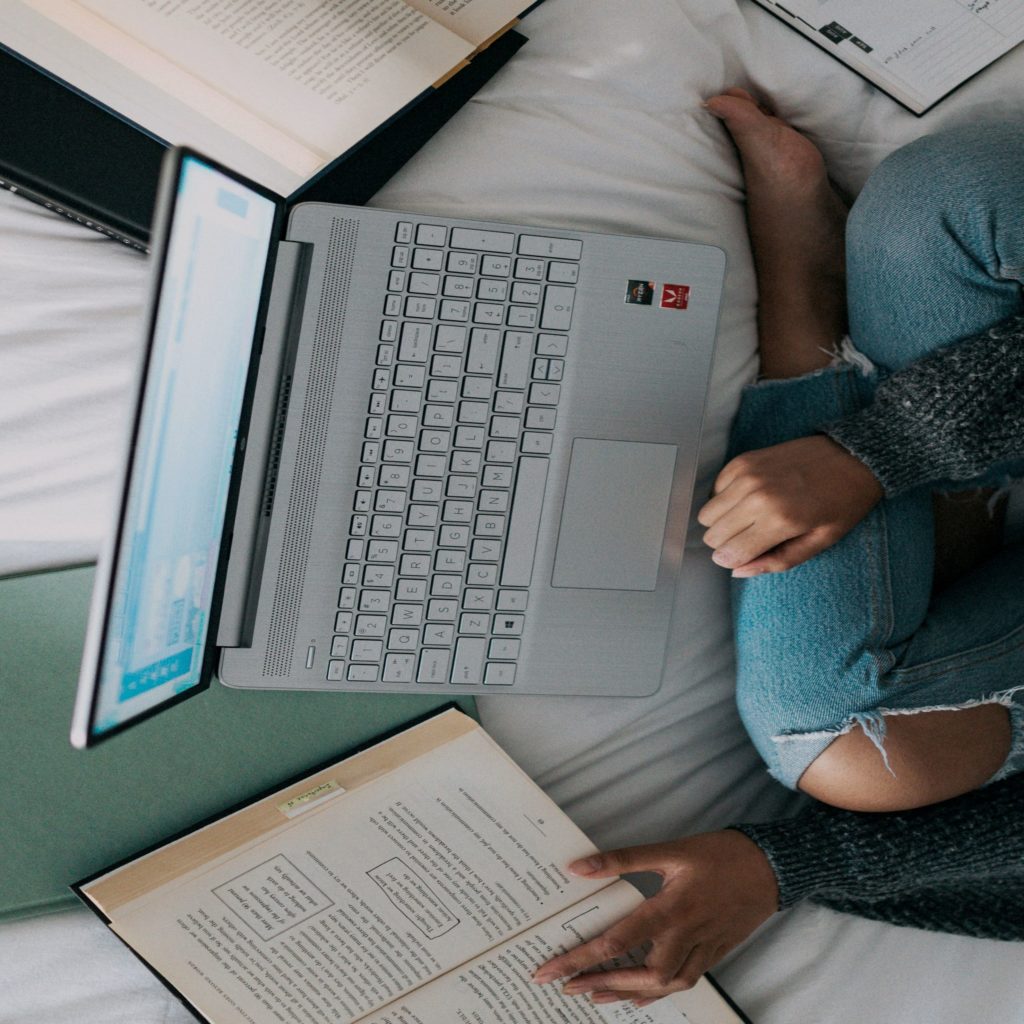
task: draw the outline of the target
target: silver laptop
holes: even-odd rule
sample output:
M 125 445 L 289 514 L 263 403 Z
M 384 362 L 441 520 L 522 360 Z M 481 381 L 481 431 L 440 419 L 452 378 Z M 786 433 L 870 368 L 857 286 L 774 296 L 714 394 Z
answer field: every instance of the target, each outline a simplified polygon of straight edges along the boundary
M 724 272 L 724 253 L 710 246 L 320 204 L 299 205 L 286 220 L 281 198 L 189 150 L 168 153 L 154 238 L 154 279 L 141 373 L 114 532 L 99 565 L 72 736 L 85 746 L 205 687 L 214 674 L 232 687 L 387 693 L 645 695 L 659 687 L 685 537 Z

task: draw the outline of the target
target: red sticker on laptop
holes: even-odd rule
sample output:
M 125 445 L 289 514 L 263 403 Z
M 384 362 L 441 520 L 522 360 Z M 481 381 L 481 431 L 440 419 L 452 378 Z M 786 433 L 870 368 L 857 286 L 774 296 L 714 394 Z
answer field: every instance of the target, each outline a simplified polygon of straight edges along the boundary
M 690 291 L 690 286 L 675 284 L 663 284 L 661 292 L 660 307 L 672 309 L 687 309 Z

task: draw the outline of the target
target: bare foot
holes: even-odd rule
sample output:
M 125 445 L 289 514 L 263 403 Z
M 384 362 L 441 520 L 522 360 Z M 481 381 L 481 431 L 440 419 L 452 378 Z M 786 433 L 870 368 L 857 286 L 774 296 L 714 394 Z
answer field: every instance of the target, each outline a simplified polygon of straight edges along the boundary
M 847 207 L 829 182 L 822 154 L 807 138 L 757 104 L 751 94 L 735 87 L 706 101 L 706 109 L 725 123 L 739 151 L 746 181 L 748 222 L 758 279 L 759 300 L 758 321 L 762 376 L 778 378 L 798 376 L 829 365 L 836 345 L 846 329 L 844 234 Z

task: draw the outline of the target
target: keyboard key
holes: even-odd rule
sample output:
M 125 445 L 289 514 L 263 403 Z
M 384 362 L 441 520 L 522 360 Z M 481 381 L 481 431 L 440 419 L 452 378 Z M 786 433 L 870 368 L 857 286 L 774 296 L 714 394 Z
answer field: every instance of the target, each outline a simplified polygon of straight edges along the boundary
M 463 607 L 469 610 L 479 611 L 480 610 L 488 611 L 492 608 L 494 600 L 494 590 L 487 588 L 465 588 L 463 595 Z
M 461 401 L 458 407 L 458 421 L 462 424 L 483 424 L 487 422 L 488 416 L 488 405 L 484 402 Z
M 450 465 L 451 471 L 454 473 L 479 474 L 481 463 L 481 453 L 478 451 L 460 451 L 452 452 Z
M 485 490 L 481 492 L 477 502 L 477 506 L 480 511 L 490 513 L 501 513 L 507 511 L 509 500 L 509 492 L 506 490 Z
M 336 614 L 334 628 L 334 632 L 342 634 L 346 634 L 350 632 L 353 615 L 352 611 L 341 611 Z
M 521 644 L 520 640 L 514 638 L 503 637 L 491 639 L 488 649 L 488 657 L 491 659 L 514 659 L 518 658 Z
M 565 357 L 567 349 L 567 337 L 562 335 L 542 333 L 537 336 L 537 343 L 536 350 L 538 355 L 544 356 Z
M 450 476 L 444 489 L 444 494 L 446 498 L 472 498 L 476 493 L 476 476 Z
M 445 457 L 441 455 L 422 454 L 417 457 L 416 464 L 416 475 L 422 477 L 435 477 L 439 478 L 445 476 L 447 464 Z
M 424 367 L 419 365 L 397 365 L 394 369 L 394 386 L 401 388 L 407 388 L 422 389 L 426 376 Z
M 462 397 L 469 399 L 489 399 L 492 391 L 492 385 L 491 380 L 481 376 L 467 376 L 462 383 Z
M 360 592 L 358 604 L 359 610 L 365 612 L 387 612 L 390 605 L 390 593 L 386 590 L 364 590 Z
M 438 536 L 438 543 L 440 547 L 459 548 L 465 548 L 469 543 L 469 531 L 468 526 L 459 524 L 446 524 L 441 527 Z
M 557 405 L 560 395 L 560 385 L 556 384 L 538 382 L 531 384 L 529 398 L 530 403 L 534 405 L 539 405 L 552 406 Z
M 404 270 L 394 270 L 389 274 L 388 283 L 388 290 L 399 292 L 404 290 L 406 281 L 406 275 Z
M 427 552 L 432 550 L 434 546 L 434 535 L 432 530 L 426 529 L 411 529 L 405 531 L 403 542 L 403 550 L 410 552 Z
M 489 436 L 496 438 L 515 438 L 519 435 L 520 421 L 518 417 L 504 416 L 496 415 L 491 418 L 489 429 Z
M 461 425 L 455 428 L 453 444 L 456 449 L 481 449 L 485 439 L 485 434 L 482 426 L 475 426 Z
M 430 295 L 434 295 L 438 294 L 440 287 L 440 277 L 435 274 L 430 274 L 419 272 L 414 272 L 409 274 L 407 284 L 408 291 L 413 294 Z
M 518 636 L 522 634 L 524 623 L 524 615 L 505 613 L 496 613 L 494 617 L 492 630 L 495 636 Z
M 537 256 L 560 260 L 579 260 L 582 252 L 582 242 L 578 240 L 524 234 L 520 237 L 518 251 L 520 256 Z
M 408 576 L 413 577 L 426 577 L 430 570 L 430 560 L 428 555 L 417 553 L 411 554 L 402 554 L 399 564 L 399 574 L 404 577 Z
M 395 592 L 396 601 L 422 601 L 426 599 L 427 593 L 426 579 L 399 579 Z
M 405 316 L 418 319 L 433 319 L 437 310 L 437 300 L 433 298 L 417 296 L 411 296 L 406 299 L 404 310 Z
M 483 681 L 485 685 L 504 685 L 509 686 L 514 684 L 516 669 L 516 664 L 509 662 L 502 663 L 487 663 Z
M 518 281 L 512 285 L 511 294 L 511 302 L 523 304 L 535 304 L 539 303 L 541 296 L 541 287 L 538 283 Z
M 338 608 L 343 609 L 351 609 L 355 607 L 357 593 L 355 587 L 342 587 L 339 593 L 338 604 Z
M 451 679 L 452 683 L 463 685 L 479 685 L 482 680 L 486 645 L 487 641 L 484 637 L 462 637 L 457 641 Z
M 506 232 L 459 228 L 453 228 L 451 234 L 451 244 L 452 248 L 464 249 L 498 253 L 512 253 L 515 241 L 514 233 Z
M 367 544 L 366 555 L 366 560 L 369 562 L 385 563 L 394 562 L 398 556 L 398 546 L 396 541 L 390 540 L 386 541 L 382 540 L 372 540 Z
M 564 361 L 556 359 L 549 359 L 547 377 L 548 381 L 562 381 L 564 374 Z
M 444 246 L 447 239 L 447 227 L 440 225 L 420 224 L 416 230 L 416 244 L 419 245 Z
M 394 317 L 400 315 L 402 304 L 401 296 L 397 294 L 391 293 L 386 296 L 384 307 L 384 315 L 388 317 Z
M 454 626 L 449 624 L 439 623 L 428 623 L 423 628 L 423 644 L 438 646 L 451 645 L 454 638 Z M 447 681 L 447 674 L 444 680 Z
M 457 380 L 431 380 L 428 385 L 427 390 L 427 400 L 433 402 L 455 402 L 459 396 Z
M 378 677 L 379 666 L 375 664 L 355 664 L 349 666 L 347 673 L 347 679 L 351 682 L 376 682 Z
M 509 285 L 507 281 L 503 279 L 489 279 L 483 278 L 478 282 L 477 289 L 477 298 L 485 301 L 498 302 L 503 302 L 507 299 Z
M 497 582 L 497 568 L 495 564 L 481 562 L 471 564 L 466 577 L 468 583 L 482 587 L 487 586 L 494 586 Z M 475 541 L 473 545 L 485 543 L 481 541 Z
M 365 638 L 378 638 L 384 636 L 387 620 L 385 615 L 358 614 L 355 620 L 354 636 Z M 368 660 L 366 659 L 354 659 L 358 660 Z
M 331 653 L 331 658 L 345 658 L 348 646 L 348 638 L 345 636 L 336 636 L 332 638 Z
M 459 634 L 484 635 L 489 632 L 489 621 L 490 617 L 487 612 L 479 613 L 468 612 L 462 614 L 459 619 Z
M 390 411 L 398 413 L 418 413 L 421 403 L 421 394 L 417 391 L 402 389 L 396 389 L 391 393 L 390 400 Z
M 413 235 L 413 225 L 409 222 L 401 221 L 396 224 L 395 242 L 403 245 L 411 242 Z
M 458 601 L 450 599 L 433 599 L 428 602 L 427 609 L 427 618 L 431 621 L 441 621 L 454 622 L 458 611 Z
M 456 299 L 442 299 L 440 306 L 439 319 L 452 321 L 463 322 L 468 321 L 470 316 L 470 304 L 468 301 Z
M 501 515 L 494 515 L 480 514 L 475 517 L 474 524 L 474 536 L 499 537 L 503 535 L 505 531 L 506 517 Z
M 556 421 L 556 409 L 549 407 L 532 407 L 526 411 L 525 426 L 528 429 L 541 429 L 548 430 L 553 429 Z
M 530 334 L 514 331 L 506 331 L 498 379 L 499 386 L 503 388 L 526 388 L 532 357 L 533 338 Z
M 466 562 L 466 553 L 464 549 L 458 548 L 446 548 L 437 550 L 434 556 L 434 567 L 438 572 L 447 573 L 461 573 L 464 569 Z
M 495 413 L 501 413 L 518 414 L 522 412 L 524 405 L 524 396 L 522 392 L 510 391 L 500 391 L 495 394 L 493 405 Z
M 425 249 L 416 249 L 413 254 L 412 263 L 412 267 L 417 270 L 438 271 L 442 269 L 443 254 L 437 250 Z
M 515 262 L 515 277 L 521 279 L 536 281 L 542 281 L 544 278 L 544 271 L 545 265 L 543 260 L 518 258 Z
M 398 348 L 398 359 L 403 362 L 412 362 L 425 363 L 430 353 L 431 335 L 431 329 L 430 324 L 406 322 L 402 324 L 401 337 Z
M 404 414 L 393 414 L 387 417 L 386 433 L 389 438 L 410 438 L 415 437 L 418 425 L 416 417 Z
M 379 661 L 383 653 L 383 641 L 376 640 L 352 640 L 349 659 L 354 662 L 370 662 Z
M 381 454 L 382 461 L 388 463 L 407 463 L 411 461 L 413 454 L 413 444 L 411 440 L 387 439 L 384 443 Z
M 516 459 L 516 446 L 514 441 L 495 440 L 487 442 L 487 450 L 486 461 L 490 463 L 513 463 Z
M 470 554 L 471 559 L 475 562 L 493 561 L 496 562 L 500 556 L 501 550 L 500 543 L 495 540 L 485 539 L 478 539 L 473 542 Z
M 449 252 L 447 263 L 447 270 L 451 273 L 456 273 L 472 275 L 476 274 L 479 261 L 479 254 L 471 252 L 453 252 Z
M 568 330 L 571 323 L 575 293 L 573 288 L 554 285 L 548 285 L 545 290 L 543 307 L 541 315 L 540 326 L 545 329 Z
M 364 568 L 363 575 L 363 585 L 369 587 L 390 587 L 394 579 L 394 566 L 385 564 L 381 565 L 368 565 Z
M 415 674 L 416 657 L 411 654 L 389 654 L 385 657 L 382 678 L 383 682 L 401 683 L 412 682 Z
M 447 453 L 450 449 L 452 436 L 450 431 L 426 429 L 420 432 L 419 443 L 419 450 L 423 452 L 436 453 Z
M 534 328 L 537 323 L 538 313 L 536 308 L 524 306 L 513 306 L 508 308 L 506 319 L 507 326 L 521 328 Z
M 462 362 L 460 356 L 456 354 L 443 354 L 434 356 L 431 364 L 431 372 L 434 377 L 456 378 L 460 376 L 462 372 Z
M 547 280 L 553 283 L 570 284 L 577 284 L 579 275 L 579 265 L 572 263 L 552 262 L 548 265 Z
M 551 434 L 546 432 L 536 432 L 526 431 L 520 440 L 520 447 L 522 452 L 526 454 L 550 454 L 552 448 L 553 438 Z
M 418 502 L 431 502 L 440 501 L 443 495 L 443 489 L 440 480 L 430 479 L 418 479 L 413 482 L 411 494 L 412 500 Z
M 398 330 L 398 321 L 394 320 L 382 320 L 379 336 L 381 341 L 389 342 L 393 341 L 397 338 Z
M 403 513 L 406 503 L 406 496 L 404 492 L 395 490 L 381 490 L 376 493 L 374 501 L 374 510 L 378 512 L 387 513 Z
M 548 459 L 524 456 L 519 462 L 501 575 L 501 585 L 525 587 L 530 583 L 548 471 Z
M 343 569 L 342 580 L 342 584 L 350 585 L 358 583 L 359 577 L 359 564 L 350 563 L 345 565 Z
M 405 465 L 386 464 L 381 466 L 378 475 L 378 483 L 380 487 L 389 488 L 405 488 L 408 484 L 410 472 L 409 466 Z
M 482 257 L 480 271 L 481 275 L 491 277 L 507 277 L 511 269 L 511 261 L 510 257 L 493 255 L 489 254 Z
M 417 627 L 422 623 L 423 613 L 423 604 L 396 604 L 392 607 L 391 620 L 393 625 L 406 628 Z
M 356 538 L 350 539 L 346 547 L 346 558 L 354 561 L 363 559 L 363 540 Z
M 446 276 L 444 281 L 442 294 L 446 297 L 461 298 L 473 298 L 473 282 L 471 278 L 455 276 Z
M 511 487 L 513 479 L 513 471 L 511 467 L 501 466 L 486 466 L 484 471 L 481 483 L 485 487 Z
M 449 674 L 451 652 L 446 649 L 426 649 L 421 652 L 416 679 L 417 683 L 447 683 Z
M 493 375 L 497 366 L 498 356 L 501 346 L 501 337 L 499 331 L 488 329 L 474 328 L 471 333 L 468 355 L 466 361 L 466 373 Z
M 496 609 L 500 611 L 523 611 L 527 607 L 528 597 L 528 591 L 524 590 L 512 590 L 503 589 L 498 592 Z
M 419 645 L 419 628 L 404 627 L 402 628 L 393 628 L 388 632 L 387 643 L 388 650 L 413 650 Z
M 395 246 L 392 251 L 392 256 L 391 263 L 393 267 L 400 268 L 405 268 L 409 265 L 410 251 L 408 246 Z
M 478 302 L 474 305 L 473 312 L 473 319 L 474 323 L 485 324 L 502 325 L 504 319 L 505 307 L 497 304 L 484 302 Z
M 465 346 L 467 333 L 467 328 L 451 324 L 442 324 L 437 327 L 435 339 L 435 351 L 445 353 L 463 353 Z
M 394 346 L 389 344 L 382 344 L 378 346 L 376 362 L 379 367 L 388 367 L 394 364 L 395 358 L 395 353 Z

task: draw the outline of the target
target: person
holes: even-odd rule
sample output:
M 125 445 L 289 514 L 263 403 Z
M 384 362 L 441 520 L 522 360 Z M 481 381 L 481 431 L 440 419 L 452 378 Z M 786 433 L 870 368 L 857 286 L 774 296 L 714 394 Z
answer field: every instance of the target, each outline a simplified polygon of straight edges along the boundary
M 775 912 L 807 898 L 839 910 L 897 924 L 1013 940 L 1024 939 L 1024 546 L 1012 544 L 934 592 L 936 527 L 943 507 L 932 492 L 960 489 L 989 496 L 1024 467 L 1024 125 L 972 125 L 921 138 L 881 162 L 848 214 L 814 145 L 740 89 L 729 89 L 704 105 L 725 124 L 739 152 L 746 182 L 748 223 L 758 279 L 761 380 L 746 390 L 733 428 L 730 458 L 698 516 L 716 563 L 732 571 L 740 717 L 773 776 L 816 800 L 799 817 L 595 855 L 569 867 L 586 878 L 649 871 L 662 875 L 661 890 L 604 934 L 540 966 L 533 978 L 602 1003 L 631 998 L 639 1005 L 688 987 Z M 647 943 L 645 964 L 601 973 L 596 965 Z

